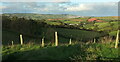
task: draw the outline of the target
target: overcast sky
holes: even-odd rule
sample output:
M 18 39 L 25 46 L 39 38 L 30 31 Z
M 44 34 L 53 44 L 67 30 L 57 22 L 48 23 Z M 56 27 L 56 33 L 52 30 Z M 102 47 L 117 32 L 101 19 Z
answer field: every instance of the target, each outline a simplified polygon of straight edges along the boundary
M 0 13 L 32 13 L 47 14 L 70 14 L 82 16 L 117 16 L 118 14 L 118 0 L 91 0 L 93 1 L 89 0 L 58 0 L 60 1 L 56 0 L 46 0 L 42 1 L 42 0 L 38 2 L 39 1 L 34 1 L 33 3 L 32 0 L 30 1 L 32 2 L 27 2 L 21 1 L 23 0 L 19 1 L 18 0 L 16 1 L 10 2 L 10 0 L 6 1 L 8 0 L 2 0 L 4 1 L 0 3 L 0 11 L 1 9 Z

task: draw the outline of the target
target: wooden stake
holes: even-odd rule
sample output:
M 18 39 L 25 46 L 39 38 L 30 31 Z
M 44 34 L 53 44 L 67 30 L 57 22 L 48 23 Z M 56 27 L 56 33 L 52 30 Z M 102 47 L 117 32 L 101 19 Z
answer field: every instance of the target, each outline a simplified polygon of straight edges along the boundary
M 94 37 L 94 43 L 96 43 L 96 39 Z
M 116 39 L 115 48 L 118 48 L 119 38 L 119 31 L 118 29 Z
M 44 36 L 42 39 L 42 47 L 44 47 Z
M 12 45 L 13 47 L 14 43 L 12 40 Z
M 55 46 L 58 46 L 58 39 L 57 32 L 55 32 Z
M 71 37 L 69 42 L 70 46 L 72 42 L 71 41 Z
M 23 45 L 23 41 L 22 34 L 20 34 L 20 39 L 21 45 Z

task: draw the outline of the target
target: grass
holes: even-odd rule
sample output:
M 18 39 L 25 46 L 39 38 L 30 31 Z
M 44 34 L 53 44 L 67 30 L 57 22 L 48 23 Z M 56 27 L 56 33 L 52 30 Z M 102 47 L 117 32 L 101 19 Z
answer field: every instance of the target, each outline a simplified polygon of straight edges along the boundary
M 88 41 L 89 39 L 93 39 L 93 38 L 102 36 L 103 34 L 96 32 L 88 31 L 73 29 L 59 28 L 43 28 L 42 31 L 45 32 L 45 42 L 55 41 L 54 40 L 54 32 L 57 31 L 58 31 L 58 38 L 60 41 L 60 42 L 64 43 L 68 43 L 69 39 L 72 38 L 72 41 Z M 19 32 L 15 32 L 6 30 L 3 30 L 2 33 L 3 34 L 2 37 L 2 41 L 3 45 L 7 45 L 11 44 L 11 43 L 13 40 L 15 44 L 19 44 L 20 43 L 19 38 L 20 33 Z M 40 43 L 42 38 L 41 39 L 42 35 L 41 33 L 40 36 L 41 37 L 33 37 L 25 35 L 25 33 L 23 33 L 23 37 L 24 43 L 32 42 L 39 43 Z
M 59 28 L 61 29 L 57 28 L 56 30 L 58 31 L 58 35 L 59 35 L 66 38 L 71 38 L 75 40 L 73 41 L 88 41 L 88 39 L 94 39 L 92 38 L 103 36 L 104 34 L 96 32 L 89 31 L 81 30 L 73 29 L 69 29 Z
M 90 44 L 82 43 L 78 43 L 70 45 L 66 44 L 57 46 L 58 47 L 52 46 L 46 45 L 46 46 L 42 48 L 39 44 L 26 44 L 21 46 L 21 45 L 8 46 L 4 46 L 2 47 L 3 51 L 2 49 L 2 54 L 3 60 L 76 60 L 74 61 L 81 60 L 116 60 L 113 58 L 120 58 L 120 56 L 118 56 L 118 48 L 116 49 L 113 47 L 114 43 L 115 42 L 110 42 L 112 43 L 103 43 L 105 44 L 99 43 L 88 43 Z
M 95 37 L 97 41 L 95 42 L 101 41 L 101 40 L 97 38 L 99 38 L 105 34 L 103 34 L 98 32 L 92 31 L 88 31 L 75 29 L 59 28 L 40 28 L 42 29 L 36 28 L 38 29 L 38 33 L 33 35 L 30 33 L 27 35 L 26 36 L 27 33 L 23 31 L 22 33 L 23 35 L 24 45 L 18 45 L 20 44 L 19 37 L 20 33 L 15 31 L 5 30 L 2 31 L 2 44 L 3 42 L 2 51 L 2 57 L 3 61 L 8 60 L 76 60 L 74 61 L 81 60 L 111 60 L 120 59 L 119 52 L 119 48 L 114 48 L 115 43 L 113 42 L 115 41 L 111 42 L 107 42 L 104 38 L 105 41 L 98 43 L 83 43 L 86 41 L 93 41 L 93 40 Z M 111 36 L 116 35 L 116 33 L 115 31 L 118 27 L 118 22 L 106 22 L 112 20 L 116 20 L 116 18 L 112 17 L 114 18 L 109 19 L 109 17 L 95 17 L 95 18 L 106 21 L 105 23 L 101 23 L 89 24 L 83 25 L 85 29 L 94 29 L 100 31 L 108 31 Z M 61 21 L 46 21 L 46 23 L 53 25 L 60 25 L 62 21 L 63 24 L 64 23 L 68 23 L 75 24 L 79 22 L 79 20 L 83 20 L 83 22 L 87 22 L 86 21 L 89 17 L 88 18 L 84 18 L 68 19 L 69 20 L 68 22 L 66 18 L 66 21 L 61 20 Z M 59 46 L 56 47 L 51 43 L 54 42 L 54 32 L 56 31 L 58 32 Z M 41 47 L 41 40 L 44 35 L 45 38 L 45 47 Z M 70 46 L 69 43 L 68 45 L 70 37 L 72 39 L 72 43 Z M 39 18 L 37 14 L 33 18 L 33 19 Z M 11 42 L 14 41 L 14 45 L 12 46 L 11 47 Z M 51 15 L 46 15 L 46 17 L 51 17 Z M 53 15 L 52 18 L 54 18 L 53 16 L 59 17 L 60 16 Z M 23 14 L 19 14 L 20 17 Z M 96 25 L 95 26 L 95 27 L 92 26 Z M 30 15 L 29 13 L 28 15 Z M 25 14 L 24 16 L 26 16 Z M 38 34 L 38 38 L 37 36 Z M 44 31 L 44 34 L 43 33 Z M 37 37 L 34 37 L 35 36 Z M 108 43 L 105 43 L 106 42 Z
M 14 44 L 19 44 L 20 43 L 19 39 L 20 41 L 19 37 L 20 39 L 19 35 L 20 37 L 20 33 L 6 30 L 3 30 L 2 33 L 3 34 L 2 37 L 2 44 L 5 45 L 11 45 L 11 42 L 14 41 Z M 34 41 L 38 42 L 40 39 L 41 41 L 41 39 L 29 36 L 23 34 L 23 40 L 25 40 L 24 43 L 27 43 L 27 41 L 32 42 L 36 42 Z
M 116 16 L 108 16 L 104 17 L 95 17 L 95 18 L 106 21 L 114 20 L 118 20 L 118 17 Z

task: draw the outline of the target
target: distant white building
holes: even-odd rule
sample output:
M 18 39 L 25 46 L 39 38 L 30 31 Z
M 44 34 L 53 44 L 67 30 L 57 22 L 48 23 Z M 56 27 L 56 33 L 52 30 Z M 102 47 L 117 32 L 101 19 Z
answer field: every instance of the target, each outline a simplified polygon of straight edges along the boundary
M 71 25 L 76 25 L 74 24 L 68 24 Z
M 71 25 L 80 25 L 78 24 L 68 24 Z

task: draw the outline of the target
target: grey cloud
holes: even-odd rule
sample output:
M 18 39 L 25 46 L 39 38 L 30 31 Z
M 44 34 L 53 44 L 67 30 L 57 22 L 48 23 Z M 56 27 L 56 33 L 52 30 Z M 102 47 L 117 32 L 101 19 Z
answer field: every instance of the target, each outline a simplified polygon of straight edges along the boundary
M 23 12 L 23 13 L 27 12 L 27 13 L 31 12 L 29 13 L 44 13 L 48 14 L 46 13 L 51 14 L 71 14 L 84 16 L 97 15 L 115 15 L 118 13 L 116 12 L 118 9 L 117 2 L 115 5 L 113 2 L 109 3 L 76 3 L 66 2 L 62 2 L 58 3 L 57 1 L 57 3 L 43 2 L 24 2 L 18 3 L 20 2 L 15 2 L 13 3 L 6 3 L 7 5 L 7 7 L 3 9 L 4 14 L 5 13 L 7 12 L 12 13 L 16 12 L 18 13 Z M 77 10 L 79 11 L 75 11 L 75 8 L 74 10 L 73 8 L 74 11 L 66 11 L 67 8 L 71 8 L 69 7 L 77 7 L 82 11 Z M 83 9 L 85 10 L 81 10 L 80 6 L 79 8 L 78 6 L 82 4 L 83 4 L 84 4 L 83 7 Z M 84 7 L 88 7 L 93 9 L 91 10 L 88 9 L 88 10 L 85 8 Z

